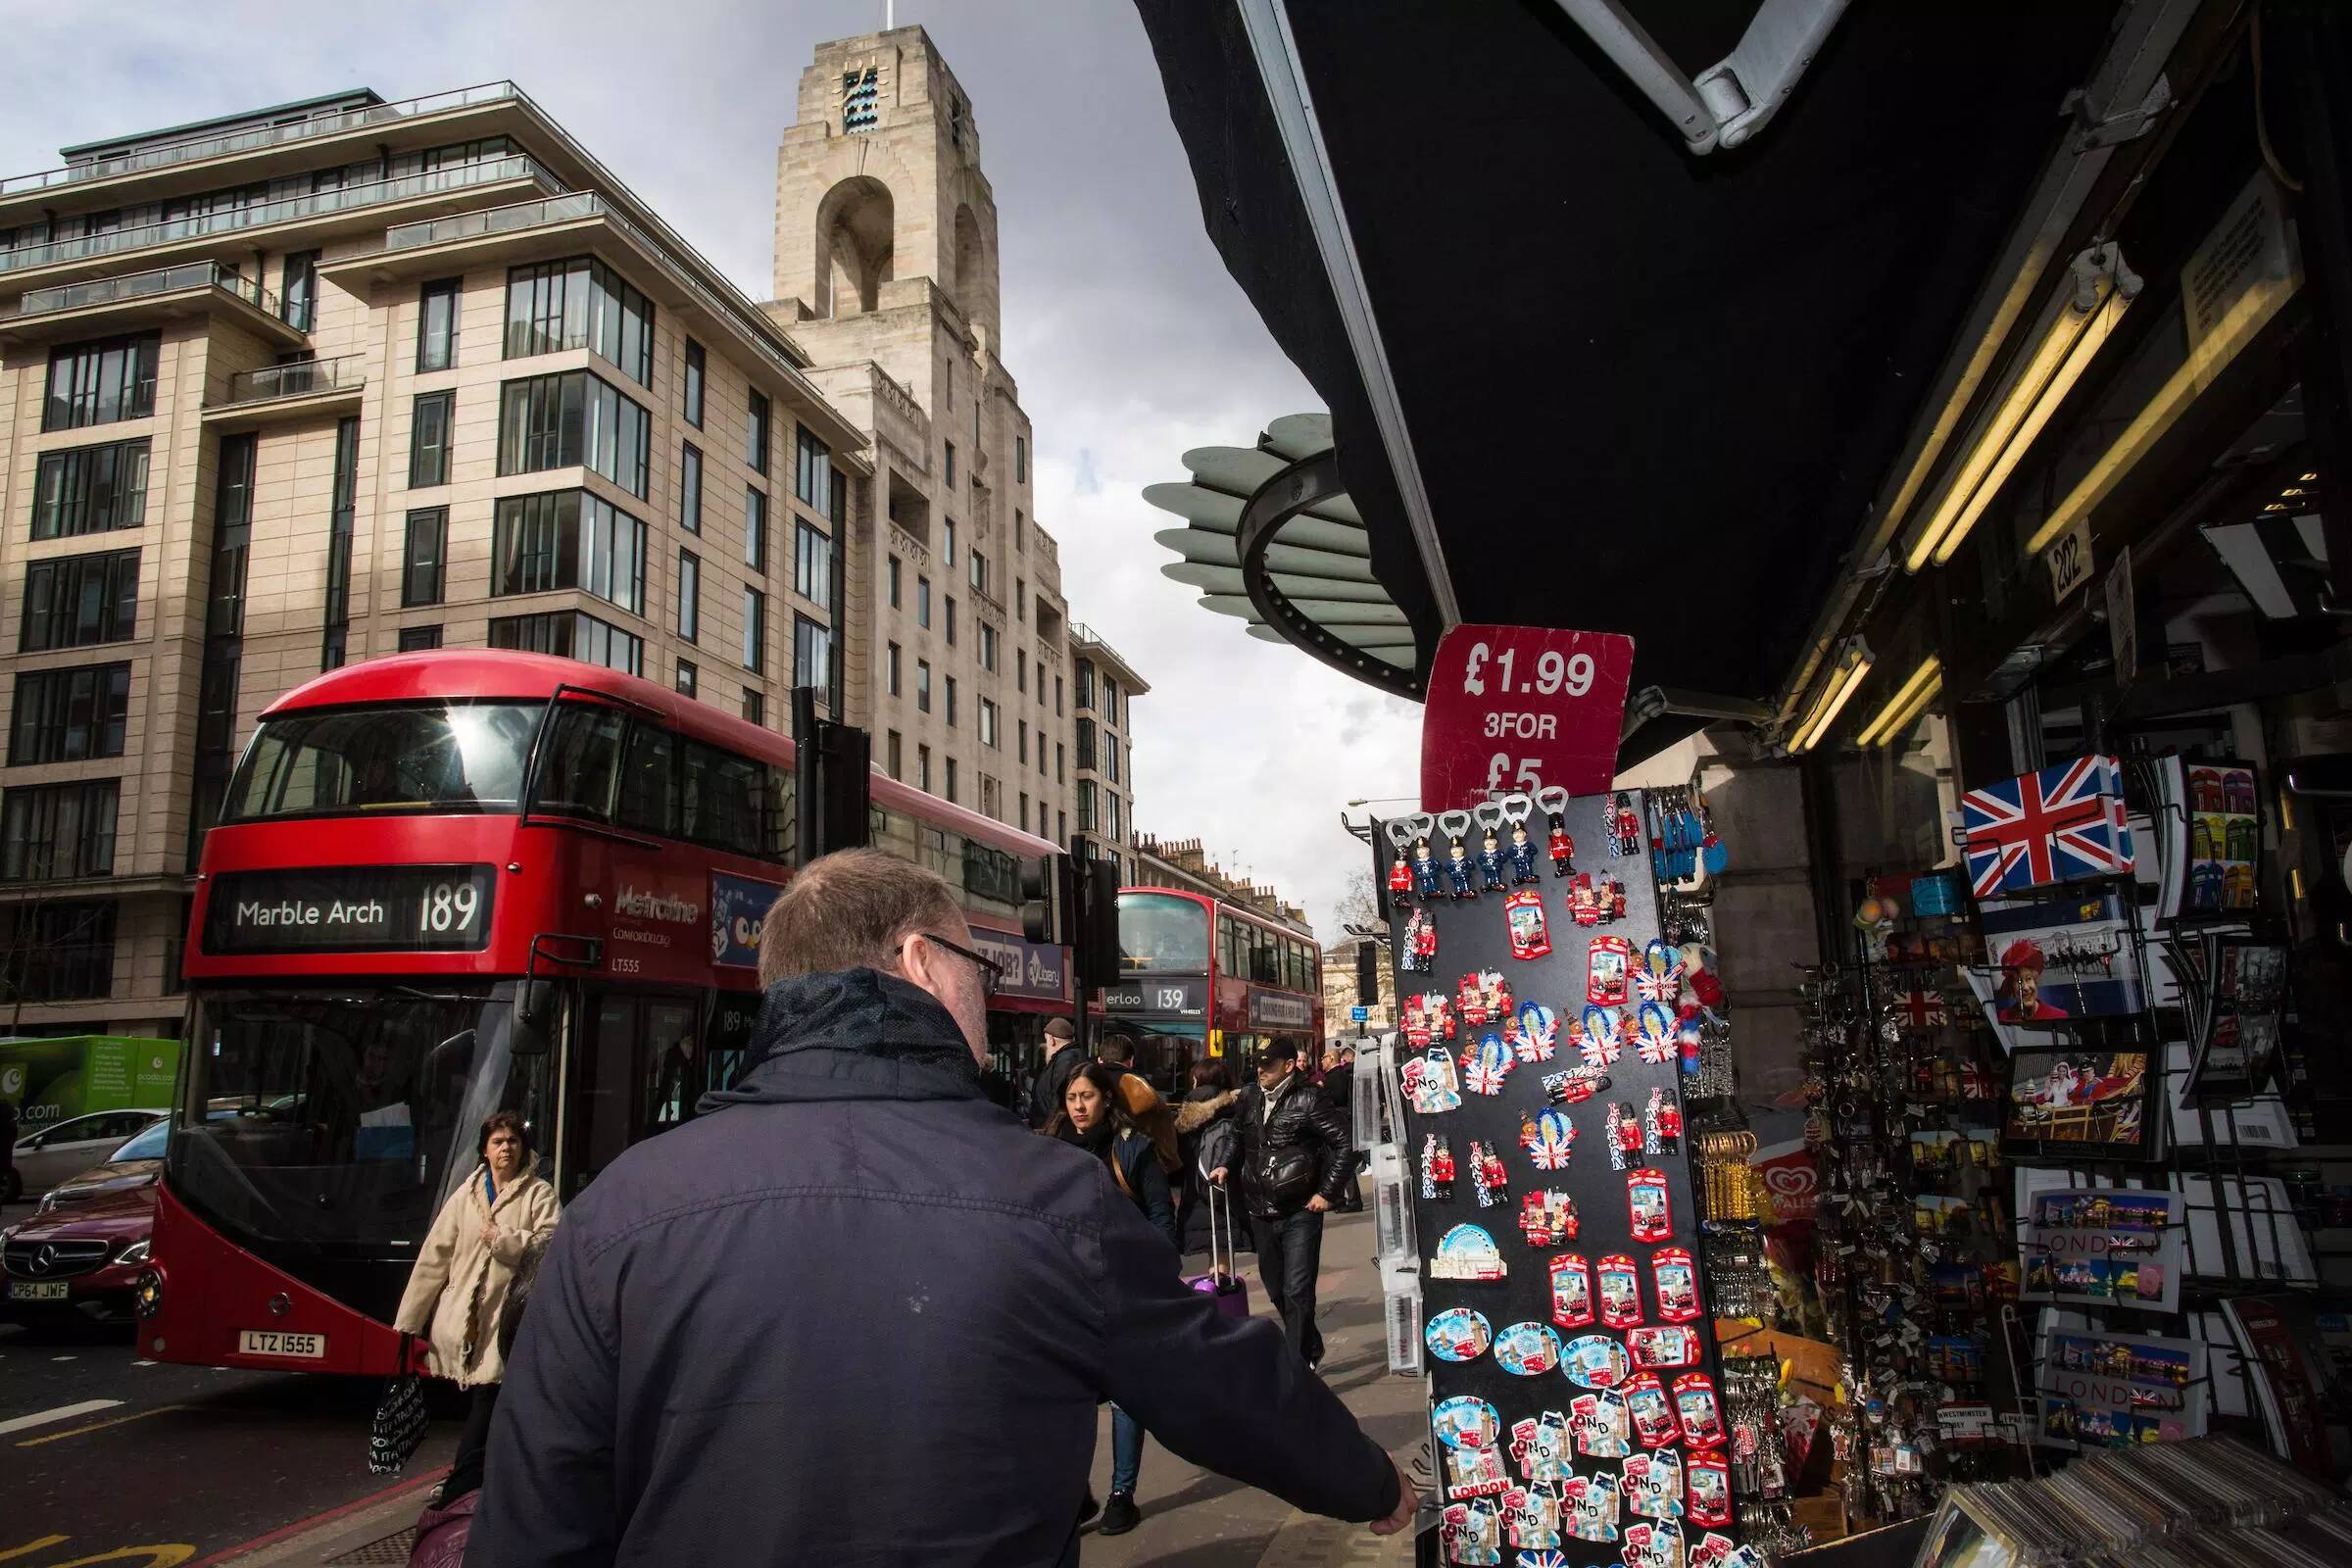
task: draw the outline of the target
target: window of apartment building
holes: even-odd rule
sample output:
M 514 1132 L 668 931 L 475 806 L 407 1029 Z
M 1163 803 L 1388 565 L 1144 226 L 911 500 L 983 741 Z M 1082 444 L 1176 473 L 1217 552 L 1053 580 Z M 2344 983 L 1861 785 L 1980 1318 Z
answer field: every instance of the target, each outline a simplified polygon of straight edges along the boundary
M 443 485 L 449 481 L 451 430 L 454 417 L 454 390 L 418 395 L 413 401 L 409 487 L 421 488 Z
M 10 977 L 15 998 L 20 1003 L 48 1003 L 108 998 L 113 992 L 118 907 L 112 901 L 79 901 L 19 906 L 0 917 L 0 946 L 23 958 Z M 166 975 L 167 993 L 184 992 L 186 986 Z
M 894 641 L 887 644 L 886 655 L 886 694 L 895 697 L 901 694 L 902 651 L 900 645 Z
M 945 443 L 945 463 L 944 467 L 945 483 L 949 488 L 956 484 L 956 458 L 955 445 L 952 441 Z M 951 364 L 950 385 L 953 380 Z M 953 407 L 952 398 L 949 407 Z
M 654 345 L 654 308 L 648 298 L 606 264 L 587 256 L 509 269 L 503 356 L 509 360 L 583 348 L 598 354 L 641 385 L 650 387 Z
M 11 766 L 121 757 L 125 743 L 130 664 L 116 663 L 23 672 L 17 676 L 8 760 Z
M 443 646 L 444 627 L 440 624 L 401 627 L 397 639 L 397 651 L 404 653 L 436 650 Z
M 918 745 L 918 772 L 917 787 L 926 793 L 930 791 L 932 779 L 931 757 L 931 748 L 927 745 Z
M 795 518 L 795 590 L 804 599 L 829 612 L 833 610 L 833 587 L 834 569 L 833 541 L 825 534 L 804 520 Z
M 120 781 L 105 779 L 8 789 L 0 799 L 0 881 L 56 880 L 112 875 L 113 871 Z
M 130 550 L 41 560 L 27 565 L 20 652 L 96 645 L 130 640 L 135 634 L 140 551 Z
M 1042 780 L 1047 774 L 1047 749 L 1045 728 L 1042 722 L 1038 725 L 1036 755 L 1037 769 Z
M 980 740 L 983 745 L 993 748 L 1001 747 L 998 719 L 1000 710 L 993 699 L 982 698 L 979 707 L 979 718 Z
M 1054 748 L 1054 779 L 1057 785 L 1066 783 L 1066 746 L 1062 743 L 1056 742 Z
M 1022 649 L 1016 649 L 1016 690 L 1023 695 L 1028 693 L 1028 662 L 1026 651 Z
M 1102 682 L 1102 710 L 1105 723 L 1115 724 L 1119 723 L 1119 688 L 1116 678 L 1105 673 Z
M 743 633 L 741 660 L 744 666 L 756 672 L 764 672 L 766 653 L 765 646 L 766 607 L 764 593 L 748 587 L 743 590 L 742 621 Z
M 1077 787 L 1078 828 L 1080 833 L 1085 834 L 1097 832 L 1097 787 L 1093 781 L 1081 779 Z
M 1039 837 L 1047 837 L 1049 830 L 1049 806 L 1042 798 L 1037 804 L 1037 826 L 1036 831 Z
M 688 338 L 684 346 L 684 368 L 682 393 L 682 414 L 687 423 L 699 429 L 704 426 L 707 371 L 706 352 L 701 344 Z
M 998 638 L 996 628 L 984 621 L 980 627 L 980 661 L 983 667 L 991 673 L 998 670 Z
M 926 713 L 932 711 L 931 687 L 931 667 L 928 662 L 918 660 L 916 670 L 916 704 L 918 711 Z
M 765 493 L 756 486 L 747 486 L 746 500 L 744 563 L 748 567 L 762 574 L 766 571 L 768 528 L 768 499 Z
M 502 392 L 498 473 L 502 476 L 582 465 L 636 496 L 647 495 L 651 421 L 644 408 L 601 378 L 585 371 L 571 371 L 504 382 Z
M 810 686 L 829 692 L 832 684 L 832 633 L 829 627 L 818 621 L 796 613 L 794 631 L 794 685 Z
M 1069 837 L 1067 809 L 1056 808 L 1055 813 L 1055 836 L 1057 840 L 1066 843 Z
M 927 576 L 918 575 L 916 597 L 918 626 L 928 628 L 932 625 L 931 609 L 931 583 Z
M 1026 483 L 1027 448 L 1025 435 L 1015 434 L 1015 451 L 1014 477 L 1016 483 Z
M 989 592 L 988 561 L 983 553 L 975 549 L 969 552 L 969 572 L 971 587 L 983 593 Z
M 1028 822 L 1030 796 L 1025 790 L 1018 793 L 1018 809 L 1015 820 L 1016 824 L 1025 830 Z
M 488 645 L 493 648 L 512 649 L 568 657 L 636 674 L 643 674 L 643 639 L 583 612 L 552 612 L 533 614 L 492 618 L 488 624 Z
M 404 609 L 440 604 L 444 593 L 448 511 L 447 507 L 411 510 L 407 514 L 403 563 L 402 601 Z
M 945 760 L 945 800 L 955 804 L 958 798 L 958 764 L 956 759 L 950 758 Z
M 1028 739 L 1028 725 L 1026 719 L 1016 720 L 1017 744 L 1017 761 L 1025 765 L 1029 760 Z
M 463 279 L 451 278 L 424 283 L 420 291 L 416 368 L 419 372 L 449 369 L 454 364 Z
M 331 490 L 321 658 L 321 669 L 339 668 L 347 659 L 351 574 L 356 528 L 360 443 L 360 419 L 354 415 L 338 421 Z
M 1082 716 L 1076 721 L 1075 732 L 1077 755 L 1077 764 L 1081 770 L 1097 768 L 1097 730 L 1095 721 L 1091 718 Z
M 747 686 L 742 693 L 741 715 L 746 721 L 756 724 L 764 724 L 764 693 Z
M 956 678 L 952 675 L 945 678 L 945 716 L 947 725 L 952 728 L 956 726 L 958 719 L 958 684 Z
M 950 647 L 956 646 L 957 641 L 957 603 L 954 595 L 946 595 L 945 600 L 945 640 Z
M 680 525 L 687 532 L 699 534 L 703 528 L 704 462 L 702 451 L 690 443 L 682 443 L 680 480 Z
M 699 668 L 693 662 L 681 660 L 676 665 L 675 688 L 680 694 L 693 698 L 699 695 Z
M 648 538 L 647 524 L 582 489 L 501 498 L 495 508 L 491 593 L 497 596 L 573 589 L 590 592 L 632 613 L 643 614 Z
M 1120 741 L 1115 735 L 1105 732 L 1102 737 L 1102 770 L 1107 781 L 1114 783 L 1119 782 L 1120 768 L 1119 760 L 1120 751 Z
M 898 730 L 893 729 L 886 732 L 886 773 L 895 780 L 903 780 L 903 737 Z
M 956 524 L 953 518 L 943 518 L 943 564 L 951 567 L 955 564 L 956 554 Z
M 1095 667 L 1091 660 L 1081 659 L 1076 662 L 1076 704 L 1081 710 L 1091 710 L 1095 705 Z M 1057 677 L 1057 710 L 1059 706 Z
M 30 533 L 35 540 L 76 536 L 137 527 L 143 525 L 151 443 L 146 437 L 135 440 L 43 453 L 38 460 Z
M 1058 671 L 1054 676 L 1054 710 L 1056 716 L 1062 716 L 1064 712 L 1064 678 Z
M 771 432 L 771 407 L 768 397 L 756 390 L 748 393 L 747 416 L 747 462 L 754 470 L 763 475 L 769 471 Z
M 42 429 L 46 431 L 88 426 L 152 416 L 160 356 L 160 333 L 145 334 L 59 346 L 50 355 Z
M 317 310 L 317 270 L 321 253 L 317 250 L 287 253 L 283 260 L 280 294 L 282 319 L 296 330 L 307 333 L 315 329 Z
M 901 608 L 902 564 L 899 558 L 894 555 L 889 557 L 887 563 L 887 601 L 890 608 L 895 610 Z
M 803 426 L 797 429 L 794 492 L 797 498 L 820 515 L 831 516 L 834 511 L 833 485 L 834 479 L 829 447 Z
M 701 559 L 693 553 L 681 550 L 679 560 L 676 615 L 678 634 L 684 642 L 693 643 L 699 641 L 700 591 Z

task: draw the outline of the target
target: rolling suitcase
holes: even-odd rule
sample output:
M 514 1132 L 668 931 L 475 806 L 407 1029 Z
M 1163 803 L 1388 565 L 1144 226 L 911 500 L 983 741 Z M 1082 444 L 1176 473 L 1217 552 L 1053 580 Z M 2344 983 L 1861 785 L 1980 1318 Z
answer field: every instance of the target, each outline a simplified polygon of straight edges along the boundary
M 1185 1281 L 1193 1291 L 1212 1297 L 1221 1315 L 1245 1319 L 1250 1315 L 1249 1286 L 1235 1273 L 1232 1222 L 1229 1198 L 1222 1186 L 1207 1186 L 1210 1232 L 1210 1271 Z M 1219 1241 L 1220 1215 L 1223 1229 L 1222 1253 Z

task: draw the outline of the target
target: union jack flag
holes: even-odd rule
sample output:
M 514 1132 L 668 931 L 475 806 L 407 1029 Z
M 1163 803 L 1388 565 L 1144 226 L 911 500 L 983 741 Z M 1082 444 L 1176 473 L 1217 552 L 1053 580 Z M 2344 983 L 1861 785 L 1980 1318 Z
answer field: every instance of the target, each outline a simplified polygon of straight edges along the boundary
M 2119 765 L 2113 757 L 2091 756 L 1966 793 L 1963 798 L 1963 845 L 1974 893 L 1980 900 L 2009 890 L 2132 871 L 2134 854 L 2124 814 Z
M 1681 970 L 1677 967 L 1663 974 L 1654 973 L 1646 969 L 1637 972 L 1634 978 L 1635 991 L 1642 1002 L 1662 1003 L 1672 1001 L 1680 992 Z
M 1614 1012 L 1597 1005 L 1588 1005 L 1583 1014 L 1577 1040 L 1582 1057 L 1587 1066 L 1597 1068 L 1613 1064 L 1621 1054 L 1620 1020 Z
M 1515 1062 L 1512 1053 L 1502 1045 L 1499 1035 L 1490 1031 L 1474 1045 L 1464 1050 L 1462 1062 L 1464 1086 L 1474 1093 L 1486 1096 L 1498 1095 Z
M 1947 1016 L 1943 999 L 1939 992 L 1918 989 L 1905 994 L 1901 1002 L 1902 1018 L 1907 1028 L 1922 1029 L 1944 1024 Z
M 1568 1568 L 1567 1558 L 1563 1551 L 1555 1549 L 1522 1549 L 1517 1553 L 1519 1568 Z

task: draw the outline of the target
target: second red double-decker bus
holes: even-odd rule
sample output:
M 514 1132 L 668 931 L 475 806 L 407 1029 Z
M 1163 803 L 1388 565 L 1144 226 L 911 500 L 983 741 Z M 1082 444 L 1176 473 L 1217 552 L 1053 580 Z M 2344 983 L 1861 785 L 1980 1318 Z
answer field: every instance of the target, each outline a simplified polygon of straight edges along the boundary
M 474 1167 L 476 1128 L 496 1108 L 520 1110 L 566 1200 L 630 1144 L 693 1116 L 698 1097 L 740 1071 L 756 1015 L 759 924 L 790 872 L 793 747 L 782 737 L 631 676 L 543 655 L 447 652 L 380 659 L 320 676 L 267 709 L 205 844 L 185 965 L 192 995 L 179 1131 L 171 1142 L 141 1302 L 144 1352 L 174 1361 L 358 1372 L 391 1371 L 400 1352 L 389 1323 L 416 1247 L 449 1191 Z M 870 828 L 874 844 L 939 870 L 961 891 L 977 943 L 1008 969 L 991 1007 L 991 1034 L 1008 1057 L 1054 1012 L 1068 1012 L 1066 952 L 1025 944 L 1018 932 L 1020 866 L 1054 846 L 876 775 Z
M 1319 1049 L 1323 1031 L 1320 952 L 1311 937 L 1247 909 L 1192 891 L 1154 887 L 1122 889 L 1118 902 L 1121 979 L 1102 991 L 1102 1005 L 1107 1024 L 1136 1038 L 1138 1067 L 1164 1090 L 1181 1090 L 1192 1062 L 1206 1058 L 1244 1062 L 1256 1043 L 1269 1038 Z

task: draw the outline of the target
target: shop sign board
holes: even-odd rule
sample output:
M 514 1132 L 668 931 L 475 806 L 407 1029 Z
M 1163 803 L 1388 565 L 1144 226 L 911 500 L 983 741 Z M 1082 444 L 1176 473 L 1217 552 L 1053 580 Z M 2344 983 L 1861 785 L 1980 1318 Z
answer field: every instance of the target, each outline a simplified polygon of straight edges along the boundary
M 2088 516 L 2086 513 L 2064 534 L 2052 541 L 2045 557 L 2050 574 L 2054 604 L 2062 604 L 2071 594 L 2089 580 L 2093 574 L 2093 555 Z
M 2301 283 L 2299 260 L 2291 241 L 2275 182 L 2259 171 L 2181 268 L 2181 300 L 2188 344 L 2188 368 L 2199 390 L 2204 389 L 2270 319 Z
M 1249 1015 L 1251 1025 L 1278 1028 L 1305 1028 L 1311 1026 L 1313 1019 L 1312 1004 L 1304 997 L 1275 994 L 1251 990 L 1249 1002 Z
M 1423 725 L 1421 805 L 1428 812 L 1463 808 L 1499 794 L 1559 785 L 1575 797 L 1606 792 L 1612 785 L 1635 649 L 1633 638 L 1620 634 L 1539 627 L 1462 624 L 1445 632 L 1432 664 Z
M 1059 946 L 1032 943 L 1019 936 L 972 926 L 971 936 L 974 949 L 1000 965 L 1002 976 L 1001 995 L 1038 1000 L 1062 1001 L 1068 1000 L 1065 969 L 1066 949 Z

